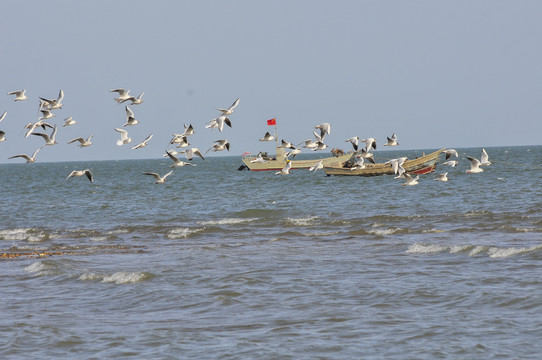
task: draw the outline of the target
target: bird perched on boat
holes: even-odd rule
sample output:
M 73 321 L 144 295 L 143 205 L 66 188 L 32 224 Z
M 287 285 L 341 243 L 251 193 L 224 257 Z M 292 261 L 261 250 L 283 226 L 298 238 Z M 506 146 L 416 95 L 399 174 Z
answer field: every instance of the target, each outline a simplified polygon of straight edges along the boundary
M 92 134 L 86 139 L 85 139 L 82 137 L 75 138 L 67 142 L 69 144 L 77 141 L 81 144 L 79 145 L 81 148 L 86 147 L 92 145 L 92 143 L 90 140 L 93 136 L 93 134 Z
M 441 164 L 446 165 L 453 167 L 457 166 L 458 165 L 458 161 L 456 160 L 450 160 L 446 161 Z
M 470 173 L 479 173 L 485 171 L 481 168 L 480 167 L 481 163 L 480 160 L 470 156 L 466 156 L 466 157 L 470 162 L 471 168 L 465 172 Z
M 482 148 L 481 156 L 480 161 L 480 166 L 487 166 L 491 165 L 491 161 L 490 163 L 488 154 L 484 148 Z
M 126 116 L 126 121 L 124 125 L 123 125 L 124 127 L 132 125 L 135 125 L 139 123 L 139 121 L 135 119 L 135 115 L 133 111 L 127 106 L 125 106 Z
M 313 171 L 315 172 L 319 169 L 323 169 L 324 165 L 323 167 L 323 160 L 320 160 L 320 161 L 316 163 L 316 164 L 309 168 L 309 171 Z
M 207 150 L 205 154 L 211 150 L 215 152 L 220 151 L 226 150 L 229 151 L 230 149 L 230 145 L 229 141 L 225 139 L 220 139 L 222 140 L 218 140 L 214 141 L 215 143 L 212 147 Z
M 182 161 L 175 156 L 175 155 L 170 152 L 166 150 L 166 153 L 169 158 L 174 162 L 170 167 L 182 167 L 186 165 L 195 166 L 197 165 L 195 164 Z
M 373 138 L 366 138 L 359 141 L 366 143 L 365 144 L 365 148 L 367 152 L 370 152 L 372 148 L 373 149 L 376 150 L 377 148 L 376 140 Z
M 126 144 L 127 144 L 133 141 L 133 139 L 128 136 L 128 132 L 126 130 L 118 128 L 115 128 L 114 130 L 120 133 L 121 138 L 117 140 L 116 144 L 119 146 Z
M 171 170 L 171 171 L 164 175 L 165 176 L 160 176 L 159 174 L 152 172 L 142 172 L 142 174 L 146 175 L 150 175 L 154 177 L 156 180 L 155 184 L 160 184 L 165 183 L 167 177 L 172 174 L 173 170 Z
M 258 140 L 260 141 L 271 141 L 275 139 L 275 137 L 268 132 L 266 132 L 266 133 L 263 137 Z
M 139 149 L 144 147 L 148 145 L 148 143 L 151 139 L 153 136 L 153 134 L 151 134 L 140 143 L 130 148 L 133 149 Z
M 252 160 L 249 161 L 252 163 L 261 163 L 268 162 L 269 160 L 269 159 L 266 155 L 265 159 L 263 155 L 261 152 Z
M 458 152 L 454 149 L 447 149 L 443 151 L 446 155 L 445 154 L 445 159 L 448 160 L 451 158 L 449 157 L 455 156 L 456 158 L 460 157 L 458 156 Z
M 7 115 L 7 111 L 5 111 L 0 117 L 0 122 L 2 122 L 6 116 Z
M 66 179 L 67 180 L 71 177 L 77 176 L 78 177 L 85 175 L 87 175 L 86 176 L 90 182 L 93 182 L 93 176 L 90 170 L 88 169 L 84 169 L 86 170 L 74 170 L 70 173 Z
M 420 175 L 416 175 L 414 178 L 409 174 L 405 172 L 403 175 L 404 176 L 406 180 L 402 185 L 410 186 L 418 184 L 419 176 Z
M 187 160 L 192 161 L 194 155 L 198 156 L 204 160 L 206 160 L 205 159 L 198 148 L 193 147 L 182 151 L 180 152 L 183 153 L 184 153 Z
M 323 124 L 316 125 L 315 128 L 320 130 L 320 141 L 324 142 L 323 141 L 326 134 L 328 135 L 330 134 L 331 126 L 329 123 L 321 123 Z
M 72 116 L 70 116 L 64 119 L 64 124 L 62 125 L 63 127 L 70 126 L 76 124 L 76 122 L 77 121 L 73 120 Z
M 218 129 L 221 133 L 225 124 L 230 127 L 233 127 L 229 118 L 225 116 L 220 116 L 216 118 L 215 118 L 210 121 L 208 125 L 204 126 L 207 128 L 211 128 L 212 131 L 214 128 L 218 128 Z
M 5 136 L 5 132 L 1 130 L 0 131 L 0 142 L 2 142 L 6 140 Z
M 58 143 L 56 140 L 57 127 L 58 126 L 54 125 L 51 135 L 45 134 L 47 133 L 32 133 L 32 135 L 41 136 L 45 141 L 45 145 L 49 145 L 50 146 L 54 145 Z
M 354 170 L 362 169 L 366 168 L 366 165 L 364 163 L 364 159 L 362 156 L 358 155 L 356 155 L 354 165 L 349 169 Z
M 240 99 L 238 98 L 233 102 L 231 106 L 226 109 L 220 108 L 215 108 L 221 112 L 221 115 L 231 115 L 234 111 L 234 109 L 238 106 Z
M 15 95 L 14 101 L 23 101 L 28 99 L 29 98 L 25 95 L 26 89 L 22 90 L 17 90 L 6 93 L 9 95 Z
M 129 94 L 130 90 L 126 90 L 122 88 L 118 88 L 116 89 L 109 90 L 109 92 L 116 92 L 118 93 L 118 97 L 113 99 L 115 100 L 115 101 L 120 104 L 122 102 L 130 98 L 132 96 Z
M 352 137 L 345 140 L 345 142 L 350 142 L 352 145 L 355 151 L 359 150 L 358 149 L 359 137 L 357 136 L 353 137 Z
M 61 109 L 63 105 L 61 102 L 63 100 L 64 94 L 63 90 L 61 88 L 60 90 L 57 99 L 48 99 L 40 97 L 41 103 L 40 107 L 46 106 L 44 107 L 48 110 Z
M 286 164 L 283 169 L 275 173 L 275 175 L 288 175 L 290 173 L 291 165 L 291 160 L 287 159 L 286 162 Z
M 143 91 L 138 97 L 130 96 L 127 98 L 119 102 L 122 103 L 123 103 L 127 101 L 131 101 L 130 105 L 138 105 L 144 102 L 144 100 L 142 100 L 142 97 L 144 93 Z
M 396 133 L 393 133 L 392 137 L 387 137 L 387 143 L 383 145 L 386 146 L 396 146 L 400 144 L 398 143 Z
M 449 173 L 445 172 L 440 174 L 434 179 L 436 181 L 447 182 L 448 180 L 447 174 Z
M 36 161 L 36 156 L 39 151 L 43 147 L 39 147 L 31 156 L 29 156 L 26 154 L 21 154 L 9 157 L 8 159 L 16 158 L 20 157 L 25 159 L 26 161 L 26 163 L 32 163 Z

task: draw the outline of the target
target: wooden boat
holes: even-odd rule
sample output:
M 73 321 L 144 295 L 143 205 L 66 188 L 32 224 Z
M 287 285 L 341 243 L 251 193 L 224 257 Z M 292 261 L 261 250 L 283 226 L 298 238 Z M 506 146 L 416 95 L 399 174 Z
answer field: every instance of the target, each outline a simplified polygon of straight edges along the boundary
M 369 176 L 390 175 L 394 174 L 391 164 L 380 163 L 372 164 L 365 163 L 365 168 L 361 169 L 352 169 L 351 165 L 353 162 L 348 161 L 339 166 L 324 166 L 325 175 L 350 176 Z M 445 149 L 441 149 L 432 153 L 418 158 L 407 160 L 404 162 L 403 167 L 407 173 L 414 174 L 426 174 L 434 171 L 438 162 L 439 156 Z

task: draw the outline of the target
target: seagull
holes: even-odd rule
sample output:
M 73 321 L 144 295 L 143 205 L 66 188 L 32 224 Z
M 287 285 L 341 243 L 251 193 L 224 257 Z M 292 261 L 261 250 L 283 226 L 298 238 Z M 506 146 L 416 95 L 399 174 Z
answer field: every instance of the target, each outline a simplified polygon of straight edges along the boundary
M 119 89 L 113 89 L 108 92 L 116 92 L 120 95 L 116 98 L 114 98 L 115 101 L 120 104 L 122 102 L 127 99 L 131 98 L 131 95 L 129 94 L 130 90 L 126 90 L 122 88 L 117 88 Z
M 281 141 L 281 145 L 279 147 L 283 148 L 296 149 L 296 147 L 290 142 L 288 142 L 283 139 Z
M 448 180 L 447 174 L 449 173 L 445 172 L 440 174 L 439 174 L 437 178 L 433 179 L 436 181 L 447 182 Z
M 317 147 L 316 141 L 315 143 L 312 139 L 308 139 L 303 142 L 297 145 L 298 146 L 304 143 L 303 148 L 306 148 L 313 149 Z
M 275 173 L 277 175 L 288 175 L 290 172 L 291 166 L 291 162 L 288 158 L 286 161 L 286 164 L 283 169 Z
M 491 165 L 491 162 L 489 161 L 489 157 L 485 149 L 483 147 L 482 150 L 480 162 L 480 166 L 487 166 Z
M 352 145 L 355 151 L 359 150 L 358 149 L 358 147 L 359 137 L 357 136 L 353 137 L 352 137 L 345 140 L 345 142 L 350 142 Z
M 166 153 L 169 158 L 175 163 L 169 166 L 172 167 L 182 167 L 186 165 L 196 166 L 196 164 L 185 162 L 178 159 L 173 153 L 166 150 Z
M 71 177 L 77 176 L 78 177 L 85 175 L 92 184 L 93 182 L 93 176 L 90 170 L 88 169 L 84 169 L 86 170 L 74 170 L 70 173 L 66 179 L 67 180 Z
M 169 153 L 175 156 L 179 154 L 179 152 L 177 152 L 177 151 L 173 149 L 174 150 L 169 150 Z M 167 154 L 168 150 L 166 150 L 166 154 L 161 155 L 164 157 L 168 157 L 169 155 Z
M 76 122 L 77 121 L 73 120 L 72 116 L 68 117 L 64 119 L 64 124 L 62 125 L 63 127 L 70 126 L 76 124 Z
M 46 127 L 53 128 L 53 126 L 49 124 L 44 122 L 43 120 L 40 120 L 35 123 L 30 123 L 25 126 L 25 129 L 27 129 L 27 131 L 25 135 L 25 137 L 27 137 L 38 127 L 42 127 L 45 131 L 46 129 Z
M 383 145 L 386 146 L 396 146 L 400 144 L 397 142 L 397 138 L 396 133 L 393 133 L 392 137 L 387 137 L 387 143 Z
M 327 145 L 325 144 L 321 141 L 318 141 L 314 144 L 316 144 L 316 147 L 312 149 L 314 151 L 323 150 L 327 148 Z
M 160 176 L 159 174 L 152 172 L 142 172 L 142 174 L 146 175 L 150 175 L 154 177 L 156 180 L 155 184 L 160 184 L 165 182 L 167 177 L 172 174 L 173 170 L 171 170 L 171 171 L 164 175 L 165 176 Z
M 138 105 L 144 102 L 144 100 L 142 100 L 142 97 L 144 93 L 143 91 L 137 98 L 133 96 L 129 96 L 129 97 L 125 99 L 120 101 L 119 103 L 122 103 L 127 101 L 131 101 L 130 105 Z
M 405 170 L 402 166 L 407 159 L 407 157 L 400 157 L 402 158 L 391 159 L 384 163 L 387 164 L 391 164 L 392 168 L 393 168 L 394 174 L 398 174 L 400 175 L 405 172 Z
M 235 107 L 237 107 L 239 103 L 239 99 L 236 99 L 232 105 L 228 108 L 227 109 L 217 108 L 215 108 L 221 112 L 221 115 L 231 115 L 234 111 Z
M 193 156 L 196 155 L 205 160 L 205 159 L 198 148 L 193 148 L 195 147 L 184 150 L 180 153 L 184 153 L 186 157 L 189 161 L 191 161 L 193 160 Z
M 184 125 L 184 131 L 183 135 L 186 136 L 193 135 L 194 133 L 194 128 L 191 123 L 188 127 L 185 123 Z
M 139 121 L 135 119 L 135 115 L 133 111 L 127 106 L 125 107 L 126 115 L 126 121 L 124 125 L 123 125 L 124 127 L 132 125 L 135 125 L 139 123 Z
M 458 158 L 458 152 L 454 149 L 448 149 L 443 152 L 446 154 L 446 160 L 449 160 L 451 156 L 456 156 L 454 157 Z
M 229 152 L 230 148 L 230 144 L 228 140 L 224 139 L 220 140 L 213 141 L 216 143 L 212 146 L 212 147 L 207 150 L 205 154 L 211 150 L 215 152 L 219 151 L 228 150 Z
M 420 175 L 415 175 L 417 176 L 413 178 L 411 175 L 405 172 L 403 175 L 405 177 L 406 181 L 401 185 L 405 185 L 410 186 L 418 184 L 419 176 Z
M 217 127 L 220 132 L 223 130 L 224 124 L 224 123 L 230 127 L 232 127 L 231 122 L 229 118 L 225 116 L 220 116 L 216 118 L 215 118 L 210 121 L 208 125 L 204 126 L 207 128 L 211 128 L 212 130 Z
M 142 148 L 148 145 L 148 143 L 151 139 L 153 136 L 153 134 L 150 134 L 147 138 L 140 143 L 130 148 L 133 149 L 137 149 Z
M 350 169 L 352 170 L 363 169 L 367 166 L 364 163 L 364 159 L 362 156 L 358 155 L 354 158 L 356 159 L 353 166 Z
M 269 160 L 264 158 L 261 152 L 252 160 L 249 161 L 252 163 L 261 163 L 268 162 Z
M 284 156 L 287 158 L 290 156 L 292 156 L 292 158 L 294 158 L 299 154 L 301 153 L 301 150 L 297 148 L 295 149 L 294 149 L 286 153 Z
M 39 111 L 44 115 L 38 119 L 41 120 L 49 119 L 55 116 L 49 109 L 43 109 Z
M 321 159 L 320 161 L 311 167 L 310 166 L 309 171 L 313 171 L 315 172 L 319 169 L 323 169 L 324 165 L 323 167 L 323 162 Z
M 263 137 L 258 140 L 260 141 L 271 141 L 275 139 L 275 137 L 268 132 L 266 132 L 266 133 Z
M 369 152 L 372 147 L 375 151 L 377 148 L 376 140 L 373 138 L 365 138 L 367 139 L 362 139 L 361 142 L 364 142 L 366 145 L 366 151 Z
M 181 147 L 186 147 L 190 145 L 187 137 L 185 134 L 173 134 L 173 138 L 170 140 L 170 144 L 180 144 L 176 147 L 183 148 Z
M 55 138 L 56 136 L 57 130 L 57 126 L 55 125 L 51 134 L 52 135 L 50 135 L 43 133 L 32 133 L 32 135 L 35 135 L 43 137 L 45 141 L 45 145 L 49 145 L 51 146 L 57 144 L 57 142 Z
M 448 165 L 452 167 L 454 167 L 458 165 L 458 161 L 456 160 L 449 160 L 442 163 L 444 165 Z
M 67 142 L 68 144 L 72 143 L 76 141 L 80 142 L 80 145 L 79 145 L 81 148 L 90 146 L 93 143 L 89 140 L 93 137 L 93 134 L 91 134 L 87 139 L 81 138 L 83 137 L 75 138 Z
M 7 111 L 5 111 L 0 117 L 0 122 L 3 121 L 7 114 Z
M 359 154 L 361 157 L 374 164 L 375 164 L 374 155 L 373 153 L 369 152 L 364 149 L 363 148 Z
M 119 132 L 121 137 L 121 139 L 117 140 L 117 145 L 120 146 L 124 144 L 127 144 L 133 141 L 133 139 L 129 137 L 128 138 L 128 133 L 126 130 L 118 128 L 115 128 L 115 131 Z
M 331 126 L 329 123 L 323 123 L 315 126 L 316 129 L 320 129 L 320 136 L 322 143 L 326 134 L 328 135 L 330 134 Z
M 29 156 L 26 154 L 21 154 L 9 157 L 8 159 L 10 159 L 20 157 L 25 159 L 27 163 L 32 163 L 36 161 L 36 156 L 38 152 L 42 147 L 40 147 L 31 155 L 33 156 Z
M 470 156 L 466 156 L 466 157 L 470 162 L 471 167 L 470 170 L 465 171 L 468 173 L 479 173 L 485 171 L 481 168 L 480 167 L 481 163 L 480 160 Z
M 45 106 L 47 106 L 46 110 L 50 110 L 62 108 L 63 104 L 61 103 L 62 99 L 63 101 L 64 93 L 62 89 L 60 89 L 59 94 L 57 98 L 52 100 L 40 97 L 41 101 L 41 103 L 40 107 Z
M 14 101 L 23 101 L 28 99 L 29 98 L 25 95 L 26 89 L 22 90 L 18 90 L 9 92 L 8 95 L 15 95 Z
M 0 142 L 4 141 L 6 140 L 5 136 L 5 132 L 0 130 Z

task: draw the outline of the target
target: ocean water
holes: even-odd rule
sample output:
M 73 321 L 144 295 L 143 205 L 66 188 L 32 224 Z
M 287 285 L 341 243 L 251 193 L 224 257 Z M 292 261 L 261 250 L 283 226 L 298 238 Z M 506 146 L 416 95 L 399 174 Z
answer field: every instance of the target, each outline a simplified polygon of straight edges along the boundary
M 390 177 L 326 177 L 323 171 L 295 170 L 285 177 L 269 172 L 236 171 L 242 161 L 237 157 L 196 159 L 197 166 L 176 168 L 165 184 L 157 184 L 142 171 L 168 172 L 169 159 L 122 161 L 0 164 L 2 190 L 0 230 L 0 359 L 73 359 L 177 358 L 210 359 L 539 359 L 542 349 L 542 146 L 487 148 L 492 164 L 479 174 L 467 174 L 468 162 L 464 155 L 480 156 L 480 148 L 459 149 L 459 167 L 451 168 L 439 164 L 435 173 L 421 176 L 417 186 L 402 186 L 403 181 Z M 421 155 L 422 150 L 377 152 L 377 159 Z M 96 182 L 92 184 L 85 177 L 65 179 L 72 170 L 91 168 Z M 437 173 L 448 171 L 449 182 L 433 181 Z

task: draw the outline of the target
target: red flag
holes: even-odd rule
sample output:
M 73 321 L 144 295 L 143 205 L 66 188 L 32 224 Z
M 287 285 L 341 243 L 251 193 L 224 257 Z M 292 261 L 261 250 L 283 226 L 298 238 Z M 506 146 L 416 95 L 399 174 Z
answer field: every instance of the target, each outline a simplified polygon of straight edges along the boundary
M 267 125 L 276 125 L 276 120 L 274 117 L 273 119 L 267 120 Z

